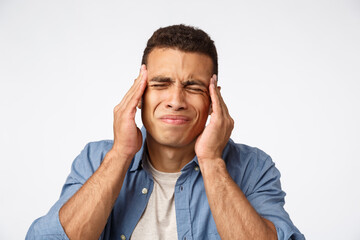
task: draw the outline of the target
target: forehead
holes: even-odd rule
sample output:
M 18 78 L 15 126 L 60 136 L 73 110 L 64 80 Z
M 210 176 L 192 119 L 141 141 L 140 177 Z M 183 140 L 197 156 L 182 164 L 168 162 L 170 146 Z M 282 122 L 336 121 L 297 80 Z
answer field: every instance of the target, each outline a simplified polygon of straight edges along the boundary
M 186 52 L 175 49 L 167 48 L 154 48 L 148 56 L 147 63 L 147 67 L 148 73 L 150 78 L 155 75 L 161 75 L 177 77 L 182 78 L 187 77 L 210 78 L 213 73 L 213 64 L 211 58 L 205 54 L 193 52 Z

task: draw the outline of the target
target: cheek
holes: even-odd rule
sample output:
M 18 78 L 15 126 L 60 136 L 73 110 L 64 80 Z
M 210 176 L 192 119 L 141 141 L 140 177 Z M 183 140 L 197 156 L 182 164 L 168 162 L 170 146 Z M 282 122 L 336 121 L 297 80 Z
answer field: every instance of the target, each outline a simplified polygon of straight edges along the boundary
M 207 118 L 208 114 L 209 114 L 210 102 L 207 98 L 203 97 L 200 99 L 192 99 L 191 101 L 194 108 L 195 108 L 199 115 L 199 118 Z
M 148 110 L 154 107 L 154 106 L 158 100 L 157 100 L 159 96 L 153 92 L 148 90 L 148 91 L 145 92 L 143 96 L 143 108 L 144 110 Z
M 146 119 L 145 121 L 149 120 L 155 117 L 160 113 L 163 108 L 162 105 L 166 99 L 166 94 L 163 93 L 165 92 L 153 91 L 150 90 L 144 94 L 143 101 L 142 115 L 144 121 L 144 116 Z

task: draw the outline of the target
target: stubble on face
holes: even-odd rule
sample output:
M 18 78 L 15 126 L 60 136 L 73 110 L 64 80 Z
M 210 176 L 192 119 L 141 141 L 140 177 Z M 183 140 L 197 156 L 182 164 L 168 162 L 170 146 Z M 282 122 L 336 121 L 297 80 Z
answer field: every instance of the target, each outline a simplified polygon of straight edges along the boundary
M 194 145 L 196 139 L 203 130 L 205 126 L 209 111 L 210 102 L 208 89 L 213 67 L 211 58 L 203 54 L 197 53 L 186 53 L 178 50 L 166 48 L 162 49 L 156 48 L 148 55 L 148 86 L 143 98 L 142 117 L 143 123 L 147 130 L 149 140 L 154 141 L 160 145 L 176 148 L 181 148 L 190 145 Z

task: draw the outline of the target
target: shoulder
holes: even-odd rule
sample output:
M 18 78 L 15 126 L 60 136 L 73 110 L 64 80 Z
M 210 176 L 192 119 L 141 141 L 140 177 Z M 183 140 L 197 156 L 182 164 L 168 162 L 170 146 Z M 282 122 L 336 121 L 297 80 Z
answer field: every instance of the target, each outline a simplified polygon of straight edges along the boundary
M 108 151 L 112 148 L 113 144 L 113 141 L 111 140 L 102 140 L 100 141 L 95 141 L 87 143 L 80 155 L 82 155 L 87 158 L 91 161 L 102 161 Z
M 99 141 L 95 141 L 87 143 L 82 152 L 86 151 L 85 152 L 92 155 L 95 154 L 95 155 L 99 154 L 106 153 L 110 150 L 113 145 L 113 141 L 111 140 L 101 140 Z
M 228 172 L 234 180 L 240 187 L 245 193 L 253 189 L 256 184 L 265 174 L 270 177 L 270 175 L 274 177 L 278 177 L 281 175 L 276 168 L 274 163 L 269 155 L 263 151 L 261 149 L 243 144 L 236 143 L 230 139 L 223 153 L 223 158 L 226 162 Z
M 99 141 L 96 141 L 87 143 L 81 152 L 75 159 L 72 165 L 72 169 L 74 170 L 81 171 L 85 171 L 89 174 L 92 174 L 99 167 L 107 152 L 111 149 L 113 145 L 113 141 L 111 140 L 103 140 Z
M 237 143 L 230 139 L 227 145 L 224 150 L 223 154 L 224 160 L 230 163 L 235 162 L 244 164 L 249 163 L 263 164 L 264 163 L 271 160 L 270 156 L 259 148 Z

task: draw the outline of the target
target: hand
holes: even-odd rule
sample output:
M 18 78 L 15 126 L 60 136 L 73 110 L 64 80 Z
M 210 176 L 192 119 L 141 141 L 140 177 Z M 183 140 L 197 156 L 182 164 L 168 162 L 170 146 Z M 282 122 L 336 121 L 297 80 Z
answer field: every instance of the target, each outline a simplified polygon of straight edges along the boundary
M 140 73 L 137 79 L 135 79 L 134 83 L 130 89 L 126 94 L 122 100 L 114 109 L 114 123 L 113 127 L 114 133 L 114 143 L 112 149 L 117 154 L 127 160 L 131 160 L 135 154 L 139 151 L 142 145 L 142 135 L 140 129 L 137 127 L 135 122 L 136 108 L 141 101 L 142 96 L 145 90 L 147 83 L 147 73 L 146 66 L 142 64 L 141 68 Z
M 221 158 L 222 152 L 226 145 L 229 139 L 234 126 L 234 121 L 229 114 L 227 107 L 220 93 L 220 87 L 217 86 L 217 78 L 214 74 L 210 80 L 209 90 L 212 106 L 212 112 L 210 116 L 210 121 L 202 133 L 198 138 L 195 144 L 195 151 L 201 165 L 202 160 Z

